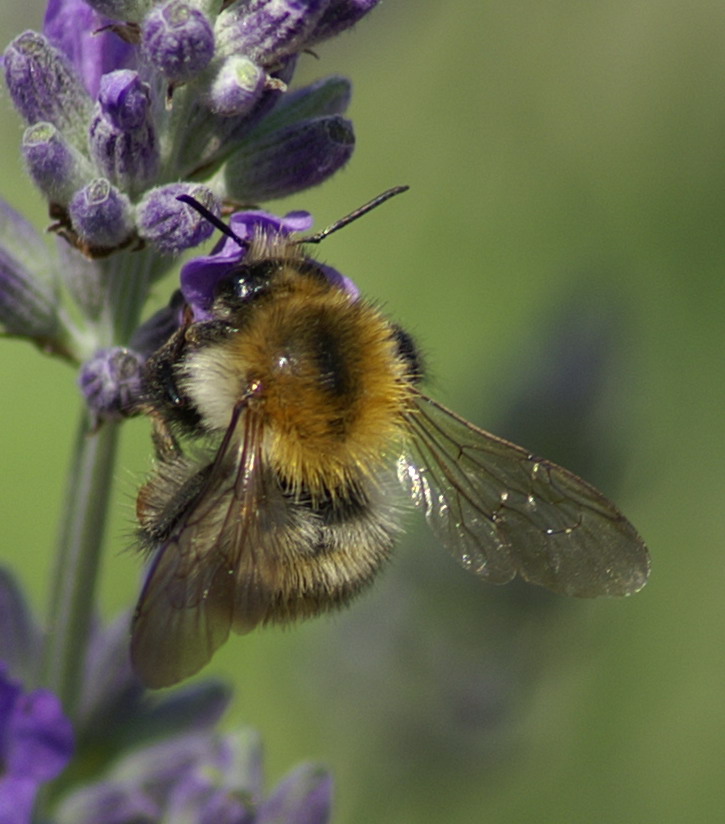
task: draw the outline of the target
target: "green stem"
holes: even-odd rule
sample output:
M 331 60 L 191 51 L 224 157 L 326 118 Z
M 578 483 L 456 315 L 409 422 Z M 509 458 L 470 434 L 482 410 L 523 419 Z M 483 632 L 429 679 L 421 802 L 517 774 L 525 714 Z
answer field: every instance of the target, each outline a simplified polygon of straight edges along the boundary
M 118 424 L 106 423 L 95 433 L 89 434 L 87 416 L 84 411 L 77 437 L 64 505 L 61 531 L 56 554 L 56 566 L 43 665 L 43 683 L 59 695 L 67 713 L 72 717 L 76 711 L 82 680 L 84 662 L 95 605 L 95 592 L 112 485 L 114 460 L 118 441 Z
M 96 614 L 96 589 L 110 500 L 119 429 L 118 423 L 104 422 L 96 432 L 89 432 L 88 415 L 84 410 L 79 426 L 68 482 L 56 555 L 56 568 L 52 586 L 47 635 L 42 664 L 42 682 L 61 697 L 65 711 L 73 718 L 76 711 L 84 673 L 84 666 L 92 620 Z M 104 310 L 95 327 L 95 341 L 97 348 L 127 343 L 136 327 L 151 283 L 169 263 L 148 251 L 122 252 L 104 262 L 104 280 L 107 290 Z

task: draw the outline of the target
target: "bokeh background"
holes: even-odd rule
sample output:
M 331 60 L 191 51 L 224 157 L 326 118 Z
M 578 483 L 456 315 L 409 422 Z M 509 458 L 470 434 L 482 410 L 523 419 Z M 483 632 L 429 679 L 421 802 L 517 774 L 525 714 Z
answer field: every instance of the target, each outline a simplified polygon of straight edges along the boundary
M 336 773 L 336 824 L 371 822 L 669 822 L 721 820 L 725 799 L 725 394 L 723 357 L 725 298 L 725 4 L 711 0 L 606 0 L 598 3 L 489 0 L 387 0 L 353 32 L 307 56 L 299 80 L 336 72 L 352 77 L 358 148 L 350 167 L 319 189 L 290 199 L 278 208 L 308 208 L 324 225 L 391 185 L 408 182 L 412 190 L 326 242 L 322 253 L 414 332 L 427 354 L 433 394 L 475 422 L 573 468 L 613 496 L 650 544 L 653 560 L 652 580 L 642 594 L 623 600 L 578 603 L 525 586 L 489 587 L 467 576 L 415 522 L 379 586 L 344 614 L 285 631 L 268 630 L 230 641 L 206 672 L 234 681 L 237 696 L 225 723 L 255 725 L 264 736 L 270 781 L 303 758 L 323 761 Z M 45 610 L 67 462 L 79 407 L 73 372 L 17 341 L 0 342 L 2 470 L 0 474 L 0 553 L 20 576 L 38 610 Z M 134 602 L 139 562 L 129 548 L 134 490 L 150 463 L 148 424 L 135 420 L 126 425 L 101 594 L 107 616 Z M 0 194 L 43 226 L 43 206 L 24 178 L 17 149 L 22 129 L 5 95 L 0 120 Z M 42 2 L 6 2 L 0 22 L 3 43 L 26 26 L 40 27 Z M 154 298 L 163 303 L 172 285 L 161 284 Z

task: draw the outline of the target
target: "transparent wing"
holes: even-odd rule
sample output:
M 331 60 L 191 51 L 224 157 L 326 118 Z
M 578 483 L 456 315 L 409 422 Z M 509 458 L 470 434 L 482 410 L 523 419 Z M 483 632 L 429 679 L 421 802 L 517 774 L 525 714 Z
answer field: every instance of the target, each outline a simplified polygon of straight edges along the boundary
M 154 688 L 172 685 L 198 671 L 227 638 L 235 620 L 235 602 L 240 559 L 258 537 L 257 522 L 266 505 L 264 485 L 259 468 L 261 425 L 254 413 L 237 411 L 211 466 L 202 470 L 207 476 L 200 489 L 175 523 L 168 538 L 159 546 L 149 568 L 133 620 L 131 654 L 135 671 L 147 686 Z
M 583 597 L 628 595 L 644 587 L 649 573 L 649 554 L 633 526 L 602 493 L 563 467 L 535 457 L 522 448 L 479 429 L 422 394 L 407 417 L 412 436 L 398 464 L 399 478 L 417 506 L 423 509 L 431 529 L 453 556 L 466 568 L 492 583 L 506 583 L 518 574 L 526 580 L 559 593 Z

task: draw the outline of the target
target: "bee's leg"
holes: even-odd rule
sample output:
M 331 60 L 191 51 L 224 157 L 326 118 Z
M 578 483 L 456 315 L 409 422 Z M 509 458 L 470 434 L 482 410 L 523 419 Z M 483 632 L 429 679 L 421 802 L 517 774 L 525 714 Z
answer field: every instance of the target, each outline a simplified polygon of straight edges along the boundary
M 154 446 L 157 459 L 165 462 L 173 459 L 179 456 L 182 451 L 177 439 L 164 419 L 159 414 L 152 417 L 152 441 Z
M 157 460 L 164 462 L 170 461 L 182 454 L 182 450 L 177 439 L 173 433 L 164 416 L 161 412 L 151 405 L 145 404 L 139 408 L 139 411 L 150 419 L 152 424 L 152 431 L 151 436 Z

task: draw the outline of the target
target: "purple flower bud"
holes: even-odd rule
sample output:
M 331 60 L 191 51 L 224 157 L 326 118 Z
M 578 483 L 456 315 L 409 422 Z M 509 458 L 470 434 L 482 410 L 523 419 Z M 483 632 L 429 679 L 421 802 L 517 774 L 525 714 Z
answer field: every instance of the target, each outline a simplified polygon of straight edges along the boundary
M 153 0 L 84 0 L 87 4 L 101 14 L 114 20 L 139 23 L 148 10 L 153 4 Z
M 225 167 L 225 196 L 245 202 L 279 198 L 321 183 L 348 162 L 354 149 L 354 135 L 351 122 L 339 116 L 330 116 L 301 121 L 256 141 L 249 141 L 230 157 Z
M 104 114 L 113 125 L 122 130 L 129 130 L 137 128 L 145 124 L 148 120 L 151 102 L 149 86 L 140 80 L 137 72 L 129 70 L 118 70 L 104 76 L 101 81 L 99 92 L 98 101 Z
M 92 177 L 90 165 L 83 155 L 67 142 L 62 134 L 51 123 L 39 122 L 27 128 L 23 136 L 22 151 L 29 172 L 36 185 L 51 203 L 66 205 L 75 191 Z
M 54 125 L 80 149 L 84 148 L 86 128 L 92 109 L 91 100 L 78 77 L 63 54 L 51 45 L 45 37 L 32 31 L 27 31 L 11 42 L 4 53 L 4 67 L 7 86 L 15 106 L 29 124 L 47 120 Z
M 280 821 L 289 824 L 326 824 L 330 821 L 332 797 L 332 780 L 329 773 L 319 767 L 308 764 L 299 767 L 285 777 L 269 798 L 262 804 L 255 819 L 255 824 L 275 824 Z
M 143 47 L 151 63 L 169 80 L 177 83 L 187 81 L 205 68 L 214 54 L 214 36 L 212 26 L 204 14 L 183 0 L 168 0 L 170 1 L 153 9 L 143 22 L 142 41 Z
M 87 403 L 94 427 L 104 420 L 119 420 L 130 415 L 141 394 L 141 373 L 144 361 L 142 356 L 124 347 L 114 347 L 97 351 L 81 368 L 78 383 Z
M 57 299 L 44 285 L 36 279 L 15 259 L 4 250 L 0 248 L 0 331 L 7 334 L 42 339 L 49 339 L 55 336 L 58 330 Z
M 345 112 L 349 105 L 351 96 L 351 84 L 347 78 L 333 75 L 319 80 L 285 95 L 276 108 L 274 112 L 265 122 L 263 126 L 265 131 L 271 131 L 277 123 L 286 125 L 292 122 L 326 115 L 341 114 Z
M 227 117 L 247 114 L 255 105 L 263 93 L 267 79 L 267 73 L 255 63 L 242 55 L 233 55 L 223 62 L 210 86 L 208 97 L 208 105 L 213 113 Z
M 99 168 L 108 179 L 123 189 L 132 190 L 153 178 L 158 168 L 159 159 L 156 135 L 151 116 L 151 104 L 149 87 L 141 81 L 136 72 L 128 70 L 119 70 L 103 76 L 101 80 L 98 103 L 89 130 L 89 143 L 92 155 Z
M 379 0 L 333 0 L 325 11 L 310 35 L 307 45 L 311 45 L 333 37 L 352 26 L 378 4 Z
M 50 0 L 47 7 L 42 31 L 52 44 L 66 55 L 83 81 L 92 98 L 97 96 L 101 76 L 116 69 L 130 67 L 135 57 L 134 47 L 110 30 L 98 31 L 109 23 L 108 19 L 100 15 L 83 0 Z
M 55 337 L 59 328 L 57 289 L 51 275 L 50 259 L 45 244 L 28 222 L 6 204 L 0 200 L 0 329 L 8 334 L 28 336 L 41 339 Z
M 133 215 L 129 198 L 112 185 L 104 178 L 97 178 L 76 193 L 69 204 L 69 213 L 73 227 L 83 241 L 92 247 L 109 248 L 117 247 L 130 237 L 133 227 Z
M 271 65 L 284 56 L 296 53 L 303 48 L 309 35 L 313 30 L 330 3 L 330 0 L 252 0 L 243 4 L 237 3 L 220 14 L 216 23 L 217 51 L 221 55 L 243 54 L 262 66 Z
M 220 203 L 211 190 L 201 185 L 179 183 L 158 187 L 147 192 L 137 209 L 137 222 L 140 236 L 152 244 L 163 254 L 173 254 L 195 246 L 207 239 L 213 232 L 213 226 L 191 207 L 177 200 L 178 195 L 189 194 L 217 215 L 221 214 Z

